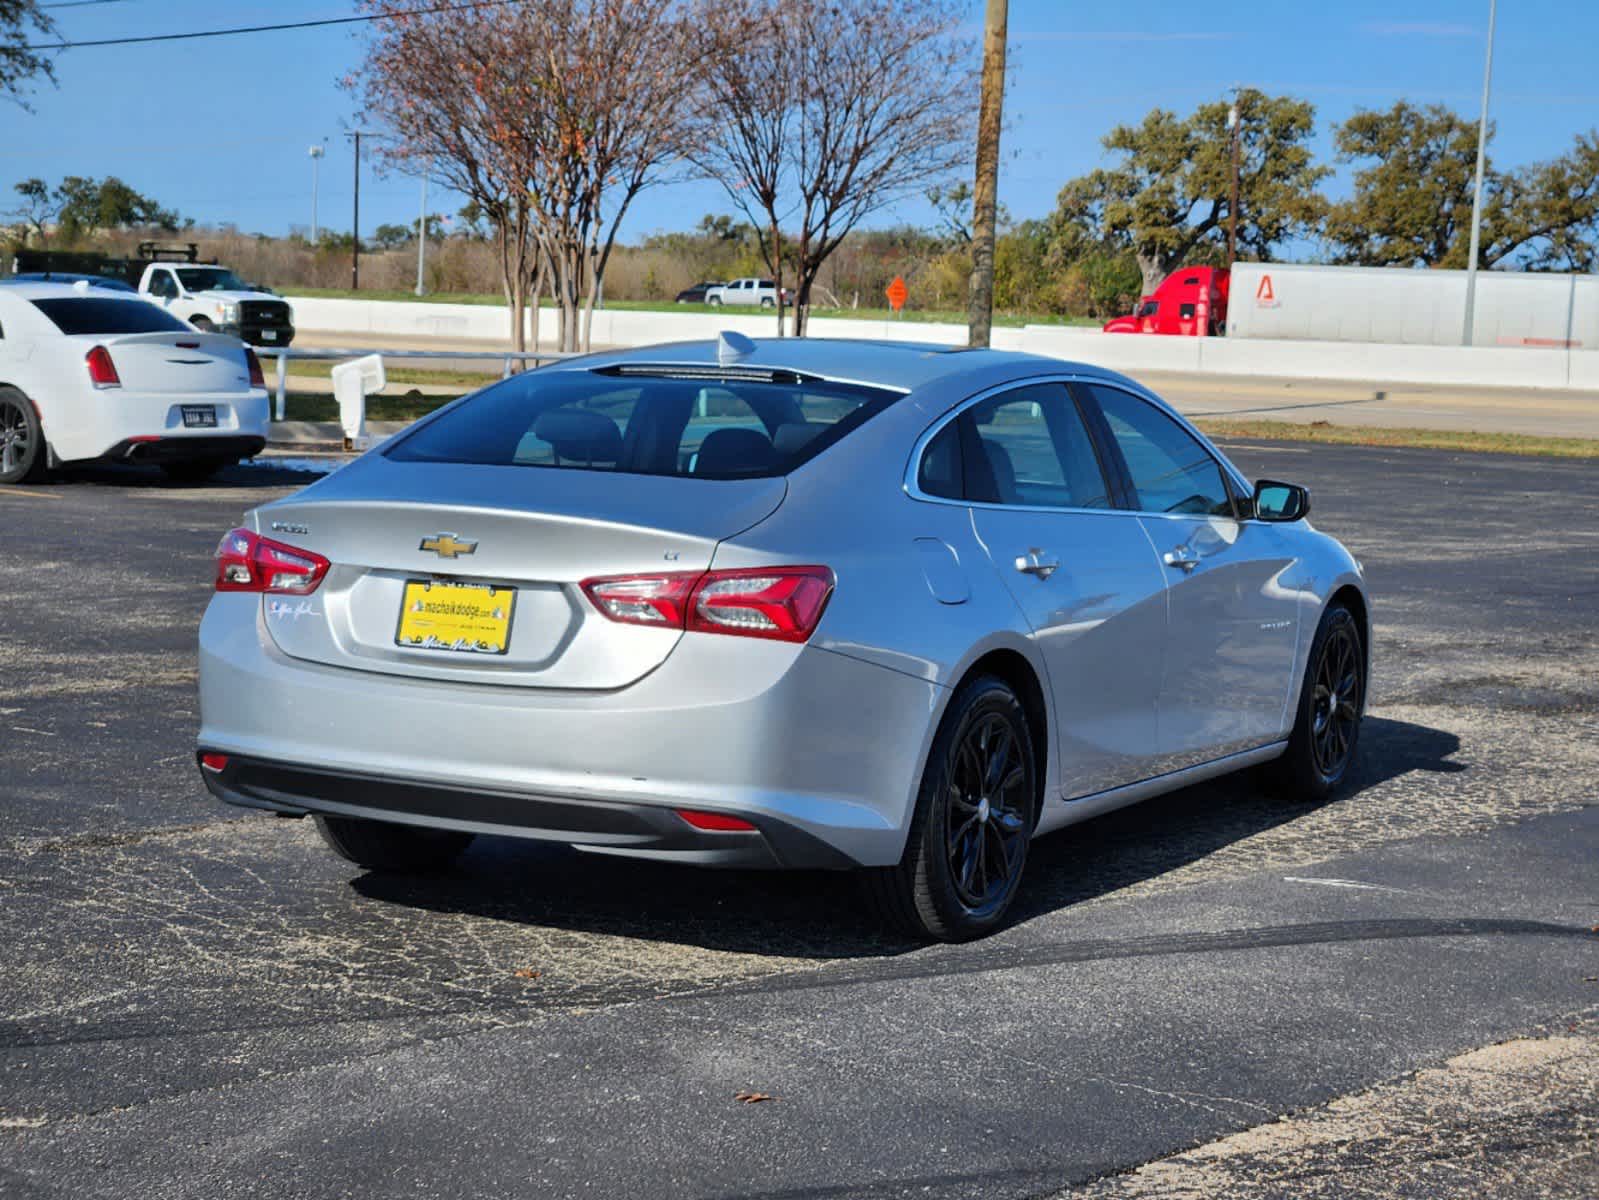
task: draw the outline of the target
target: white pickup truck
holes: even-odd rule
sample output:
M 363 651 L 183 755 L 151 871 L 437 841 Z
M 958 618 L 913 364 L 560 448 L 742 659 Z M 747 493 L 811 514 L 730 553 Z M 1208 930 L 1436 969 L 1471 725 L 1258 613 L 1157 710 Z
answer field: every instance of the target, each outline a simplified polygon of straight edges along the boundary
M 224 266 L 159 261 L 147 266 L 138 284 L 139 294 L 201 331 L 228 333 L 256 346 L 289 346 L 295 335 L 290 306 L 279 297 L 252 287 Z
M 733 305 L 756 306 L 763 308 L 774 308 L 777 303 L 777 290 L 773 280 L 748 277 L 733 280 L 726 284 L 706 289 L 704 303 L 713 306 Z M 789 303 L 790 294 L 786 287 L 783 291 L 784 302 Z

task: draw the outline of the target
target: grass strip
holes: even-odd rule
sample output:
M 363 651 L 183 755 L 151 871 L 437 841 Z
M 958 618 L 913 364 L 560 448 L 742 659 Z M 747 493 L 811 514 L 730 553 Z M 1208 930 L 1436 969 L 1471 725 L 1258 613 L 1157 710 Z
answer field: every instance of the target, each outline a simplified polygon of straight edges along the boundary
M 1322 421 L 1309 424 L 1264 420 L 1215 420 L 1195 416 L 1194 423 L 1212 438 L 1232 440 L 1289 441 L 1307 443 L 1431 449 L 1564 458 L 1599 458 L 1599 439 L 1554 437 L 1534 435 L 1334 424 Z
M 404 393 L 397 395 L 379 395 L 367 397 L 366 419 L 376 421 L 413 421 L 456 399 L 455 395 L 427 396 L 416 393 Z M 338 420 L 338 406 L 332 394 L 296 392 L 291 390 L 287 393 L 285 406 L 286 420 L 293 421 L 325 422 Z
M 390 366 L 385 362 L 385 377 L 389 384 L 430 384 L 460 387 L 463 391 L 485 386 L 499 379 L 503 372 L 499 369 L 477 371 L 445 368 Z M 292 360 L 287 375 L 291 389 L 296 379 L 313 379 L 330 380 L 332 368 L 338 364 L 331 360 Z M 275 387 L 276 374 L 274 365 L 267 362 L 264 366 L 269 390 Z M 402 351 L 383 351 L 385 355 L 404 356 Z M 494 357 L 486 354 L 485 359 Z

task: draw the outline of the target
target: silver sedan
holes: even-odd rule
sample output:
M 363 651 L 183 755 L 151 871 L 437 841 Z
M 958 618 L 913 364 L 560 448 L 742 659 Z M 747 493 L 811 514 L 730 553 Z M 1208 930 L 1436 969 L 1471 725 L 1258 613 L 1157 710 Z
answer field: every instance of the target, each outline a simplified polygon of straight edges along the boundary
M 440 410 L 305 491 L 256 510 L 218 546 L 214 595 L 200 628 L 201 776 L 224 801 L 316 820 L 332 849 L 368 870 L 422 870 L 448 863 L 479 833 L 549 839 L 595 853 L 710 865 L 855 869 L 885 917 L 920 936 L 965 940 L 997 927 L 1016 893 L 1033 836 L 1247 765 L 1266 764 L 1289 797 L 1324 799 L 1349 777 L 1365 702 L 1371 629 L 1361 567 L 1339 543 L 1308 525 L 1309 493 L 1287 482 L 1249 483 L 1212 444 L 1146 388 L 1099 368 L 1013 353 L 846 341 L 722 339 L 580 358 L 497 383 Z

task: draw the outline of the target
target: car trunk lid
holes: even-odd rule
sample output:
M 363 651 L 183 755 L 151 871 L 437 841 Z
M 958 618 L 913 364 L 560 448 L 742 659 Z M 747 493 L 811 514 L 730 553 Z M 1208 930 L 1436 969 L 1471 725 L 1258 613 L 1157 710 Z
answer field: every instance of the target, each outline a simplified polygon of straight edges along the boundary
M 195 332 L 162 332 L 157 333 L 96 335 L 73 335 L 71 340 L 81 345 L 85 356 L 96 346 L 106 347 L 122 387 L 129 391 L 182 394 L 248 392 L 251 386 L 244 347 L 235 339 L 224 335 Z
M 264 622 L 275 644 L 289 656 L 325 664 L 429 679 L 568 689 L 612 689 L 630 684 L 662 663 L 682 636 L 679 630 L 619 624 L 600 615 L 580 590 L 583 579 L 613 575 L 707 570 L 718 543 L 769 516 L 787 490 L 783 478 L 720 481 L 571 470 L 366 460 L 337 473 L 299 496 L 256 510 L 256 530 L 264 536 L 325 556 L 333 564 L 319 590 L 308 597 L 265 595 Z M 509 619 L 508 639 L 500 651 L 402 645 L 402 609 L 440 600 L 485 601 L 486 610 L 501 610 Z

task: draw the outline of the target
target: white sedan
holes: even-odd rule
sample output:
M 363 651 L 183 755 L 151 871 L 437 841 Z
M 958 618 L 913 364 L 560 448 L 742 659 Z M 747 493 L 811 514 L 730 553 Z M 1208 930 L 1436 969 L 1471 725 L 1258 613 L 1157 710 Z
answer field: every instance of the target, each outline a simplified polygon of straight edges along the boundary
M 98 460 L 157 464 L 176 479 L 197 480 L 262 449 L 268 433 L 268 399 L 259 362 L 253 351 L 231 336 L 200 332 L 141 298 L 83 284 L 17 283 L 0 286 L 0 485 L 39 480 L 53 465 Z

